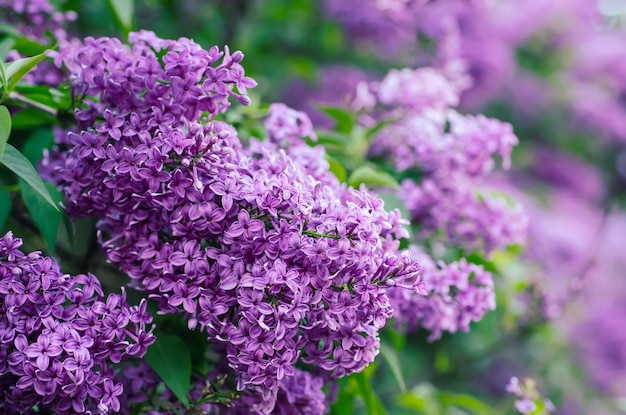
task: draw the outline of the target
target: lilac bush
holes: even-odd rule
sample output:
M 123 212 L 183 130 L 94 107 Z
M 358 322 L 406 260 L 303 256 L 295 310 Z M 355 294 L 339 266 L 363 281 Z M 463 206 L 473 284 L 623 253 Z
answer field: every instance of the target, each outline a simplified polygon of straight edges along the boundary
M 210 341 L 225 344 L 228 365 L 237 375 L 237 390 L 254 390 L 263 395 L 264 412 L 272 409 L 282 380 L 295 374 L 296 361 L 317 365 L 337 378 L 359 371 L 373 361 L 379 349 L 377 334 L 393 313 L 386 291 L 388 287 L 401 286 L 422 294 L 417 264 L 398 250 L 398 239 L 406 235 L 399 212 L 386 213 L 382 201 L 364 188 L 357 190 L 341 186 L 321 162 L 323 148 L 310 153 L 302 138 L 314 136 L 309 118 L 278 104 L 272 107 L 266 123 L 268 140 L 243 146 L 232 126 L 212 118 L 228 109 L 230 97 L 248 105 L 246 89 L 255 85 L 241 67 L 242 52 L 221 52 L 215 47 L 206 51 L 188 39 L 165 41 L 146 31 L 130 35 L 130 48 L 111 38 L 87 38 L 84 44 L 63 45 L 57 59 L 69 70 L 75 96 L 82 97 L 83 106 L 74 113 L 78 124 L 75 130 L 57 134 L 57 149 L 42 162 L 43 173 L 65 193 L 67 211 L 72 217 L 93 216 L 99 219 L 100 242 L 109 260 L 132 278 L 131 286 L 149 294 L 164 314 L 183 313 L 190 329 L 205 330 Z

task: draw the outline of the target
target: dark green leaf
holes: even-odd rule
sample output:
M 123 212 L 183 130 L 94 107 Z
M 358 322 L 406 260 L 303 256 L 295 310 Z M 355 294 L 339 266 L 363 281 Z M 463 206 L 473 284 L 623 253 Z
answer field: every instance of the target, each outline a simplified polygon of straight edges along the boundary
M 58 210 L 58 208 L 53 200 L 44 183 L 33 166 L 24 155 L 19 152 L 15 147 L 7 143 L 5 149 L 4 153 L 0 158 L 0 162 L 16 174 L 25 181 L 47 201 L 51 205 Z
M 39 63 L 46 57 L 46 52 L 33 56 L 21 59 L 10 63 L 6 68 L 6 76 L 8 84 L 9 90 L 12 90 L 17 83 L 29 72 Z
M 372 167 L 367 165 L 362 165 L 355 170 L 350 176 L 348 180 L 348 184 L 357 189 L 361 184 L 365 184 L 368 187 L 384 187 L 399 188 L 400 186 L 396 179 L 388 173 L 376 170 Z
M 26 140 L 22 148 L 22 152 L 27 159 L 35 166 L 43 157 L 43 150 L 51 147 L 54 142 L 54 137 L 53 132 L 49 129 L 39 129 L 32 133 Z
M 52 206 L 36 191 L 24 180 L 20 178 L 19 182 L 20 192 L 27 208 L 32 218 L 44 239 L 50 252 L 54 254 L 60 225 L 62 218 L 62 212 Z M 46 188 L 50 193 L 57 204 L 62 201 L 62 196 L 53 184 L 49 183 L 45 183 Z
M 345 392 L 345 388 L 339 388 L 339 396 L 337 400 L 331 406 L 330 415 L 351 415 L 354 411 L 354 407 L 355 395 L 350 392 Z
M 382 357 L 384 358 L 395 378 L 402 392 L 406 391 L 406 384 L 403 376 L 401 363 L 397 353 L 395 349 L 382 339 L 381 343 L 381 347 L 380 349 Z
M 133 0 L 106 0 L 109 6 L 113 13 L 115 20 L 116 24 L 121 32 L 126 36 L 132 30 L 132 26 L 134 9 L 134 4 Z
M 173 335 L 159 336 L 155 343 L 148 348 L 145 359 L 169 388 L 184 405 L 188 406 L 190 402 L 188 396 L 190 388 L 191 366 L 191 357 L 186 343 L 178 337 Z
M 4 189 L 0 189 L 0 233 L 9 216 L 11 209 L 11 200 L 8 192 Z
M 52 124 L 56 122 L 56 118 L 50 114 L 35 108 L 26 108 L 13 115 L 12 122 L 12 126 L 13 130 L 31 129 L 38 126 L 47 125 Z
M 0 158 L 4 152 L 5 146 L 7 142 L 10 135 L 12 122 L 11 121 L 11 116 L 6 106 L 0 106 Z
M 50 46 L 33 40 L 23 36 L 16 36 L 15 39 L 15 49 L 23 56 L 31 56 L 40 54 L 50 48 Z
M 356 117 L 354 113 L 347 109 L 339 107 L 320 105 L 316 105 L 317 108 L 333 119 L 336 123 L 335 130 L 344 133 L 349 134 L 353 129 L 356 121 Z
M 364 400 L 368 415 L 388 415 L 388 412 L 373 389 L 369 380 L 364 373 L 357 373 L 352 376 L 355 381 L 359 395 Z
M 472 395 L 441 392 L 439 395 L 439 399 L 441 403 L 448 406 L 452 406 L 469 410 L 473 415 L 496 415 L 491 407 Z

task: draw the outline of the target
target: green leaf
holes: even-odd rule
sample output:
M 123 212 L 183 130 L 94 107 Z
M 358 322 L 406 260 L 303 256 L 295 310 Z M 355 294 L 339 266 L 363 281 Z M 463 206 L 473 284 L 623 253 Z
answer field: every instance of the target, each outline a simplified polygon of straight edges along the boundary
M 474 396 L 466 394 L 460 394 L 445 392 L 440 392 L 439 397 L 440 402 L 445 405 L 469 410 L 473 415 L 496 415 L 496 414 L 491 407 Z
M 115 20 L 117 26 L 122 33 L 127 36 L 132 29 L 133 18 L 134 8 L 134 4 L 133 0 L 107 0 L 109 7 L 113 13 Z
M 10 134 L 12 122 L 11 121 L 11 116 L 6 106 L 0 106 L 0 156 L 1 158 L 4 152 L 5 146 L 8 141 Z
M 31 56 L 40 54 L 50 48 L 50 46 L 33 40 L 27 37 L 23 36 L 15 36 L 15 44 L 14 48 L 23 56 Z
M 350 391 L 346 391 L 345 388 L 339 388 L 339 394 L 338 399 L 331 406 L 330 415 L 350 415 L 354 413 L 355 395 Z
M 399 188 L 400 185 L 393 176 L 385 172 L 377 170 L 370 166 L 366 165 L 362 165 L 352 172 L 348 180 L 348 184 L 357 189 L 361 184 L 365 184 L 368 187 L 384 187 Z
M 340 182 L 345 182 L 347 174 L 345 169 L 341 163 L 330 155 L 326 154 L 325 158 L 329 163 L 329 171 L 335 175 Z
M 340 146 L 345 147 L 349 144 L 351 139 L 347 134 L 334 131 L 320 130 L 316 131 L 317 139 L 317 143 L 322 145 L 331 144 Z
M 373 389 L 369 380 L 365 374 L 361 373 L 357 373 L 351 376 L 355 382 L 359 396 L 364 400 L 368 415 L 388 415 L 388 412 Z
M 320 105 L 316 105 L 316 108 L 323 112 L 334 120 L 336 124 L 334 129 L 339 132 L 349 134 L 353 129 L 355 125 L 356 121 L 356 117 L 354 113 L 347 109 L 340 107 Z
M 401 363 L 396 350 L 385 341 L 381 338 L 381 344 L 380 351 L 382 356 L 386 361 L 400 388 L 402 392 L 406 392 L 406 384 L 403 376 Z
M 63 214 L 59 210 L 54 208 L 34 189 L 25 180 L 21 179 L 19 181 L 20 192 L 27 208 L 32 218 L 44 239 L 51 254 L 55 254 L 56 243 Z M 58 204 L 62 201 L 62 195 L 52 183 L 44 183 L 47 189 Z
M 427 383 L 420 383 L 410 390 L 412 391 L 399 395 L 399 402 L 401 406 L 415 410 L 420 414 L 429 415 L 441 415 L 443 412 L 441 406 L 436 398 L 437 390 L 431 385 Z
M 15 147 L 7 143 L 4 152 L 0 158 L 0 162 L 16 174 L 25 181 L 51 205 L 58 211 L 58 208 L 53 200 L 44 183 L 33 166 L 24 155 L 19 152 Z
M 2 86 L 2 94 L 0 97 L 0 102 L 7 98 L 8 92 L 8 88 L 6 74 L 6 70 L 5 65 L 1 59 L 0 62 L 0 86 Z
M 11 38 L 7 37 L 7 38 L 1 40 L 0 43 L 0 60 L 4 62 L 9 51 L 13 49 L 15 44 L 15 40 Z
M 12 120 L 12 126 L 13 130 L 31 129 L 38 126 L 53 124 L 58 120 L 55 117 L 48 113 L 36 108 L 26 108 L 13 115 Z
M 38 129 L 31 134 L 26 140 L 21 148 L 24 155 L 34 166 L 43 159 L 43 150 L 52 146 L 54 142 L 54 136 L 51 129 Z
M 178 337 L 173 335 L 166 335 L 158 337 L 155 343 L 148 348 L 145 359 L 160 377 L 168 387 L 185 406 L 188 406 L 190 402 L 188 396 L 190 388 L 191 366 L 191 359 L 189 350 L 185 342 Z
M 9 216 L 11 209 L 11 200 L 9 194 L 6 190 L 0 188 L 0 233 Z
M 10 63 L 6 68 L 6 81 L 8 84 L 9 91 L 13 90 L 16 84 L 29 72 L 39 63 L 46 57 L 46 52 L 33 56 L 21 59 Z

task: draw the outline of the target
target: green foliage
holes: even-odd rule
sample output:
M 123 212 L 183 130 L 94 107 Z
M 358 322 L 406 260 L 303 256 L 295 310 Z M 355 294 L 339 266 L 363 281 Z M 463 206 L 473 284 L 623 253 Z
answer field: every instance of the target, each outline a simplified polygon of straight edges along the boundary
M 384 187 L 397 188 L 401 187 L 395 178 L 388 173 L 376 169 L 376 168 L 369 165 L 362 165 L 353 171 L 348 180 L 348 184 L 353 187 L 358 188 L 361 184 L 365 184 L 369 188 Z
M 6 96 L 12 91 L 20 80 L 47 56 L 45 52 L 34 56 L 23 58 L 5 65 L 5 79 L 3 83 Z
M 4 189 L 0 188 L 0 231 L 1 231 L 9 216 L 11 209 L 11 200 L 8 192 Z
M 5 106 L 0 106 L 0 157 L 2 157 L 7 142 L 10 135 L 11 127 L 11 118 L 10 114 L 8 110 Z
M 59 210 L 44 183 L 33 166 L 26 157 L 10 144 L 6 144 L 5 151 L 0 158 L 0 162 L 31 186 L 38 194 L 42 196 L 45 201 L 51 205 L 54 209 Z
M 186 343 L 178 337 L 174 335 L 165 335 L 163 336 L 158 336 L 156 342 L 148 348 L 145 359 L 155 371 L 167 386 L 186 407 L 190 404 L 188 393 L 190 389 L 191 367 L 191 359 L 189 350 Z
M 380 352 L 382 356 L 385 360 L 397 381 L 399 387 L 402 392 L 406 392 L 406 385 L 402 371 L 402 367 L 397 351 L 389 344 L 385 341 L 381 339 L 381 345 Z
M 127 37 L 132 30 L 133 26 L 134 6 L 134 0 L 107 0 L 107 4 L 113 13 L 116 25 L 122 34 Z
M 55 253 L 56 246 L 59 230 L 63 215 L 59 209 L 55 207 L 62 201 L 62 195 L 52 183 L 45 183 L 45 187 L 55 202 L 55 205 L 49 204 L 40 193 L 39 193 L 29 184 L 25 180 L 20 178 L 19 183 L 20 193 L 32 219 L 44 238 L 51 254 Z

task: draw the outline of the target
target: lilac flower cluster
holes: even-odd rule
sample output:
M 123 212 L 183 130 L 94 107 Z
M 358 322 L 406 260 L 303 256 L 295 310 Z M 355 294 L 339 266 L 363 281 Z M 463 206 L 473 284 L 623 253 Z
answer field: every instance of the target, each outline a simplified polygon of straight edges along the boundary
M 325 12 L 331 17 L 341 22 L 350 36 L 357 41 L 372 41 L 380 50 L 395 53 L 413 42 L 415 38 L 415 32 L 412 28 L 416 13 L 427 0 L 414 1 L 410 0 L 326 0 L 324 4 Z
M 458 102 L 458 90 L 441 74 L 431 68 L 413 70 L 391 71 L 379 84 L 372 87 L 381 103 L 390 111 L 382 116 L 397 120 L 381 130 L 376 137 L 370 149 L 370 156 L 390 159 L 398 171 L 419 170 L 419 179 L 406 179 L 402 184 L 402 190 L 399 195 L 411 213 L 413 223 L 420 226 L 425 235 L 441 232 L 452 242 L 468 250 L 481 250 L 488 253 L 492 251 L 523 240 L 527 222 L 520 207 L 504 199 L 479 190 L 478 184 L 495 168 L 494 155 L 503 158 L 503 166 L 508 168 L 510 154 L 517 141 L 510 125 L 481 115 L 474 116 L 462 115 L 450 108 Z M 414 91 L 410 94 L 404 94 L 406 90 Z
M 404 324 L 410 329 L 421 327 L 431 332 L 429 338 L 430 342 L 440 338 L 443 332 L 455 333 L 459 330 L 467 332 L 472 321 L 479 322 L 487 311 L 495 309 L 496 303 L 492 275 L 481 266 L 467 262 L 465 258 L 449 264 L 441 262 L 437 264 L 426 254 L 415 250 L 414 254 L 422 267 L 421 274 L 428 293 L 427 297 L 421 297 L 413 295 L 405 290 L 392 289 L 389 294 L 394 310 L 394 316 L 397 324 Z
M 246 88 L 256 85 L 241 68 L 242 52 L 222 53 L 215 47 L 206 52 L 190 40 L 165 41 L 146 31 L 130 35 L 130 49 L 114 39 L 86 39 L 84 45 L 71 45 L 60 51 L 63 62 L 70 72 L 75 92 L 84 96 L 85 107 L 76 111 L 78 129 L 58 137 L 58 149 L 43 162 L 44 172 L 65 194 L 67 210 L 74 217 L 89 215 L 99 218 L 100 240 L 108 258 L 131 277 L 133 286 L 149 293 L 164 313 L 184 313 L 190 329 L 198 327 L 206 332 L 210 340 L 226 345 L 226 360 L 238 378 L 237 389 L 261 392 L 268 413 L 276 401 L 282 380 L 295 375 L 295 362 L 314 363 L 337 378 L 363 369 L 379 352 L 378 332 L 392 315 L 386 288 L 401 285 L 420 292 L 418 267 L 408 256 L 399 254 L 397 239 L 406 235 L 399 212 L 386 213 L 381 200 L 367 191 L 344 188 L 328 173 L 326 161 L 313 161 L 312 156 L 324 156 L 321 148 L 310 154 L 302 136 L 314 137 L 309 120 L 301 113 L 274 105 L 267 122 L 268 140 L 243 147 L 233 126 L 212 119 L 227 108 L 229 96 L 247 105 Z
M 6 0 L 0 0 L 0 15 L 2 15 L 2 22 L 13 25 L 17 31 L 27 38 L 46 45 L 65 41 L 66 37 L 65 26 L 68 22 L 75 20 L 77 16 L 75 12 L 68 12 L 62 13 L 55 10 L 48 0 L 20 0 L 16 1 Z M 49 60 L 44 60 L 25 76 L 23 80 L 34 84 L 51 86 L 56 87 L 66 79 L 66 75 Z M 23 58 L 16 50 L 10 50 L 5 58 L 8 63 Z
M 206 414 L 233 415 L 262 414 L 267 406 L 260 395 L 246 394 L 239 394 L 235 391 L 229 389 L 224 365 L 220 363 L 218 368 L 213 370 L 206 376 L 195 376 L 189 395 L 192 409 Z M 154 415 L 176 413 L 186 410 L 167 386 L 162 392 L 157 393 L 161 380 L 146 362 L 142 362 L 137 366 L 128 366 L 120 378 L 124 384 L 125 394 L 120 397 L 121 405 L 121 413 L 130 413 L 131 404 L 139 404 L 147 402 L 153 402 L 153 409 L 147 413 Z M 293 376 L 286 377 L 279 382 L 276 400 L 271 413 L 287 415 L 295 413 L 305 415 L 324 415 L 327 411 L 327 398 L 322 389 L 325 383 L 323 379 L 310 373 L 299 369 L 295 369 Z
M 272 413 L 278 415 L 289 415 L 293 414 L 310 415 L 324 415 L 327 411 L 326 397 L 322 389 L 324 382 L 322 378 L 314 376 L 308 372 L 303 371 L 296 369 L 294 375 L 284 379 L 280 382 L 275 406 Z M 255 405 L 248 405 L 244 399 L 243 401 L 230 410 L 225 411 L 230 415 L 242 415 L 254 413 L 255 409 Z
M 147 312 L 145 299 L 139 306 L 128 306 L 124 295 L 110 294 L 105 298 L 98 279 L 92 274 L 72 276 L 62 274 L 56 261 L 37 252 L 25 254 L 19 250 L 22 241 L 9 232 L 0 241 L 0 391 L 0 410 L 6 414 L 28 413 L 37 405 L 41 410 L 50 409 L 58 414 L 107 413 L 120 410 L 119 400 L 124 391 L 121 383 L 116 381 L 113 365 L 132 357 L 142 357 L 155 338 L 145 327 L 153 320 Z
M 17 30 L 30 39 L 46 44 L 49 42 L 48 33 L 52 34 L 54 38 L 65 38 L 64 26 L 66 22 L 75 20 L 77 16 L 75 12 L 68 12 L 64 13 L 56 11 L 49 0 L 0 0 L 0 13 L 6 22 L 15 26 Z

